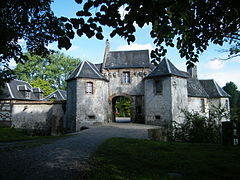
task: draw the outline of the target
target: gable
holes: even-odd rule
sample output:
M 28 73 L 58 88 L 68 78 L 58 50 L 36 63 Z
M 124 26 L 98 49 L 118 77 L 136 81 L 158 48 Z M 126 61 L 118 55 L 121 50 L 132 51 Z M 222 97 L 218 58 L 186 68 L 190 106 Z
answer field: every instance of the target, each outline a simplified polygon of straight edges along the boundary
M 57 90 L 55 91 L 49 95 L 45 98 L 43 99 L 46 101 L 53 99 L 56 100 L 66 100 L 67 98 L 66 91 L 62 90 Z

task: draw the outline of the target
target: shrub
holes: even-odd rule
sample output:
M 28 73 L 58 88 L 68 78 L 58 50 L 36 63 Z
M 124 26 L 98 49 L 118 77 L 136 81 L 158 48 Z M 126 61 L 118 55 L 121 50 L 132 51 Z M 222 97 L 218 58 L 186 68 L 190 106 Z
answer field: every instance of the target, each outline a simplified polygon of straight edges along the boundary
M 185 122 L 181 124 L 180 124 L 176 122 L 173 123 L 172 131 L 171 132 L 172 140 L 177 141 L 203 143 L 221 143 L 221 121 L 215 116 L 210 116 L 209 118 L 205 116 L 201 115 L 197 112 L 193 112 L 183 111 L 186 118 Z

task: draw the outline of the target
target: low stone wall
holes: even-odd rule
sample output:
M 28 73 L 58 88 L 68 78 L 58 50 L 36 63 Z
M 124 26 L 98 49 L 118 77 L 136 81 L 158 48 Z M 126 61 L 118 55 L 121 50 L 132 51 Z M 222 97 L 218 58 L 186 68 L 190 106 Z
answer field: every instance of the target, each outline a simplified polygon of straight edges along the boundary
M 24 129 L 40 135 L 57 135 L 62 133 L 63 131 L 63 122 L 65 110 L 65 106 L 66 102 L 64 101 L 53 101 L 55 102 L 47 101 L 21 101 L 13 100 L 15 101 L 11 101 L 11 116 L 10 120 L 11 122 L 11 126 L 20 129 Z

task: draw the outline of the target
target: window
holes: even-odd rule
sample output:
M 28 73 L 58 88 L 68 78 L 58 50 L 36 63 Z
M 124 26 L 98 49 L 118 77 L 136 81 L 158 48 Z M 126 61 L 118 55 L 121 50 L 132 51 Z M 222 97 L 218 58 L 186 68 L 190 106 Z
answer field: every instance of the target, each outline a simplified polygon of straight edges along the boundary
M 229 110 L 228 100 L 226 100 L 225 103 L 225 109 L 228 110 Z
M 130 72 L 123 72 L 122 78 L 122 82 L 125 84 L 130 84 Z
M 204 113 L 205 111 L 205 103 L 204 99 L 201 99 L 201 112 Z
M 89 94 L 93 94 L 93 83 L 91 82 L 87 82 L 86 85 L 86 93 Z
M 26 99 L 30 99 L 31 97 L 31 92 L 27 91 L 25 93 L 25 97 Z
M 89 115 L 88 118 L 91 119 L 95 119 L 95 115 Z
M 162 81 L 160 80 L 155 80 L 155 84 L 154 91 L 155 89 L 155 94 L 162 94 Z
M 39 93 L 39 99 L 42 100 L 43 98 L 43 94 L 41 93 Z

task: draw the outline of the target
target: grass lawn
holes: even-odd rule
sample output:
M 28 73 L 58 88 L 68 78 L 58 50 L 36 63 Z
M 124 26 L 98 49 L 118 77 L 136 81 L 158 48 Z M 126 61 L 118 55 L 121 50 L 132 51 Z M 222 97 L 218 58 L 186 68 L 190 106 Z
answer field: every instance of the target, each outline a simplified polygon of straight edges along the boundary
M 44 139 L 56 139 L 62 136 L 31 136 L 29 135 L 25 132 L 21 130 L 16 130 L 18 129 L 13 128 L 0 124 L 0 142 L 7 142 L 18 141 L 27 140 Z
M 17 150 L 22 149 L 24 149 L 39 146 L 43 144 L 46 144 L 54 142 L 56 140 L 69 137 L 72 135 L 53 136 L 31 136 L 26 133 L 26 132 L 5 126 L 0 124 L 0 141 L 1 145 L 0 148 L 0 152 Z M 9 144 L 8 142 L 14 142 Z
M 90 162 L 90 168 L 81 174 L 80 179 L 157 179 L 185 179 L 194 180 L 199 179 L 203 180 L 240 179 L 240 147 L 225 147 L 221 145 L 201 144 L 180 143 L 160 142 L 147 140 L 143 140 L 119 138 L 108 139 L 104 144 L 102 144 Z

